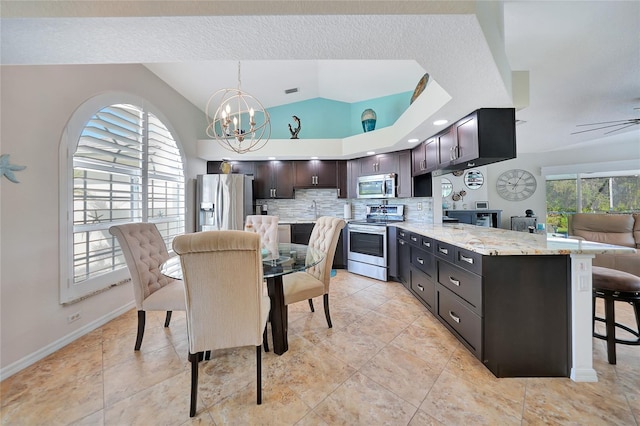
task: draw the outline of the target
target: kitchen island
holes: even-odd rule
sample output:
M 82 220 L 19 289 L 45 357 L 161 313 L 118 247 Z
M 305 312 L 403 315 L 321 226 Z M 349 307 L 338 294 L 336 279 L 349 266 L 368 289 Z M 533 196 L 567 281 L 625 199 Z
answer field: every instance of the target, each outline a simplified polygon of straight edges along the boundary
M 405 284 L 450 331 L 497 377 L 528 377 L 567 376 L 576 381 L 597 381 L 592 358 L 592 292 L 591 261 L 595 254 L 631 252 L 635 249 L 585 241 L 462 224 L 435 225 L 420 223 L 403 222 L 390 225 L 397 227 L 398 253 L 409 253 L 410 263 L 400 266 L 407 256 L 398 259 L 400 275 L 408 275 Z

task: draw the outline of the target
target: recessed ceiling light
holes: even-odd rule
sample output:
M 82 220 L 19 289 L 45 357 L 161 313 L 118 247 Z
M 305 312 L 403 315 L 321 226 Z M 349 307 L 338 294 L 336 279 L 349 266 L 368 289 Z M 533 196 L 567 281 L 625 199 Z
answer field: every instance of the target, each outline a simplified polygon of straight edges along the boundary
M 374 155 L 375 153 L 375 151 L 369 151 L 368 150 L 367 155 Z
M 437 126 L 443 125 L 448 123 L 448 120 L 441 119 L 443 120 L 437 120 L 432 123 Z
M 414 143 L 419 142 L 419 139 L 415 138 L 411 138 L 413 139 L 408 139 L 408 143 Z
M 274 160 L 277 158 L 275 157 L 268 157 L 268 160 Z

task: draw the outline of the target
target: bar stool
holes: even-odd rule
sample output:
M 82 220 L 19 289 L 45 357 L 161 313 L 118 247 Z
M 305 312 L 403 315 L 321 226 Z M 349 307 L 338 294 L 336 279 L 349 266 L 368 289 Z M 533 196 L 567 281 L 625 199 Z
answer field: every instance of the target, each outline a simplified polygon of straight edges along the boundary
M 640 277 L 629 273 L 608 268 L 593 266 L 592 270 L 593 292 L 593 316 L 594 320 L 593 329 L 593 336 L 600 339 L 607 341 L 608 362 L 611 364 L 616 364 L 616 355 L 615 344 L 640 345 Z M 614 301 L 627 302 L 633 305 L 636 319 L 636 331 L 625 325 L 615 322 Z M 605 309 L 605 318 L 597 317 L 595 311 L 595 305 L 597 297 L 604 299 Z M 615 326 L 632 334 L 637 339 L 631 340 L 617 339 L 615 336 Z M 595 332 L 595 321 L 605 322 L 606 326 L 606 335 L 602 335 Z

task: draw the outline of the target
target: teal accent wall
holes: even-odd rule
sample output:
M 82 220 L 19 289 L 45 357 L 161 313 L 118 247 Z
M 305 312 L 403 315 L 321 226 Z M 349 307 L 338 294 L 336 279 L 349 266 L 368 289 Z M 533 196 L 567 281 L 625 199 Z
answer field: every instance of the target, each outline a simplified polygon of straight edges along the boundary
M 300 102 L 293 103 L 267 109 L 271 118 L 271 139 L 289 139 L 291 135 L 288 128 L 289 123 L 295 128 L 296 123 L 291 116 L 296 115 L 301 121 L 302 128 L 299 134 L 299 139 L 339 139 L 363 133 L 361 121 L 361 113 L 368 108 L 373 109 L 377 115 L 376 129 L 393 125 L 400 116 L 408 108 L 412 92 L 407 92 L 399 94 L 392 95 L 351 104 L 323 98 L 316 98 Z

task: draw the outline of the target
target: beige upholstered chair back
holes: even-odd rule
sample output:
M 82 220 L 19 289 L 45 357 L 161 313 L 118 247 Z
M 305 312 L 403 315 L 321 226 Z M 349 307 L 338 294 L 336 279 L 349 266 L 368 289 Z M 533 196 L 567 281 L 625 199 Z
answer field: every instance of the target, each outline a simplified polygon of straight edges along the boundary
M 257 233 L 261 239 L 261 248 L 268 248 L 278 243 L 278 228 L 279 216 L 260 215 L 248 215 L 246 218 L 245 226 L 244 230 Z
M 329 290 L 330 276 L 334 257 L 341 230 L 345 227 L 346 223 L 343 219 L 325 216 L 319 218 L 315 224 L 310 237 L 309 246 L 326 253 L 324 259 L 319 263 L 306 271 L 324 284 L 326 294 Z
M 128 268 L 130 272 L 133 285 L 136 306 L 138 310 L 143 310 L 143 301 L 153 293 L 175 281 L 161 274 L 159 266 L 170 257 L 165 242 L 154 223 L 129 223 L 131 224 L 115 225 L 109 228 L 109 232 L 116 237 L 121 247 Z M 181 300 L 179 305 L 174 307 L 167 306 L 166 310 L 180 310 Z
M 257 234 L 240 231 L 209 231 L 179 236 L 174 239 L 173 249 L 180 256 L 186 297 L 186 311 L 190 353 L 194 354 L 203 351 L 252 345 L 257 346 L 262 344 L 263 331 L 270 308 L 269 298 L 263 294 L 263 273 L 260 249 L 260 239 Z

